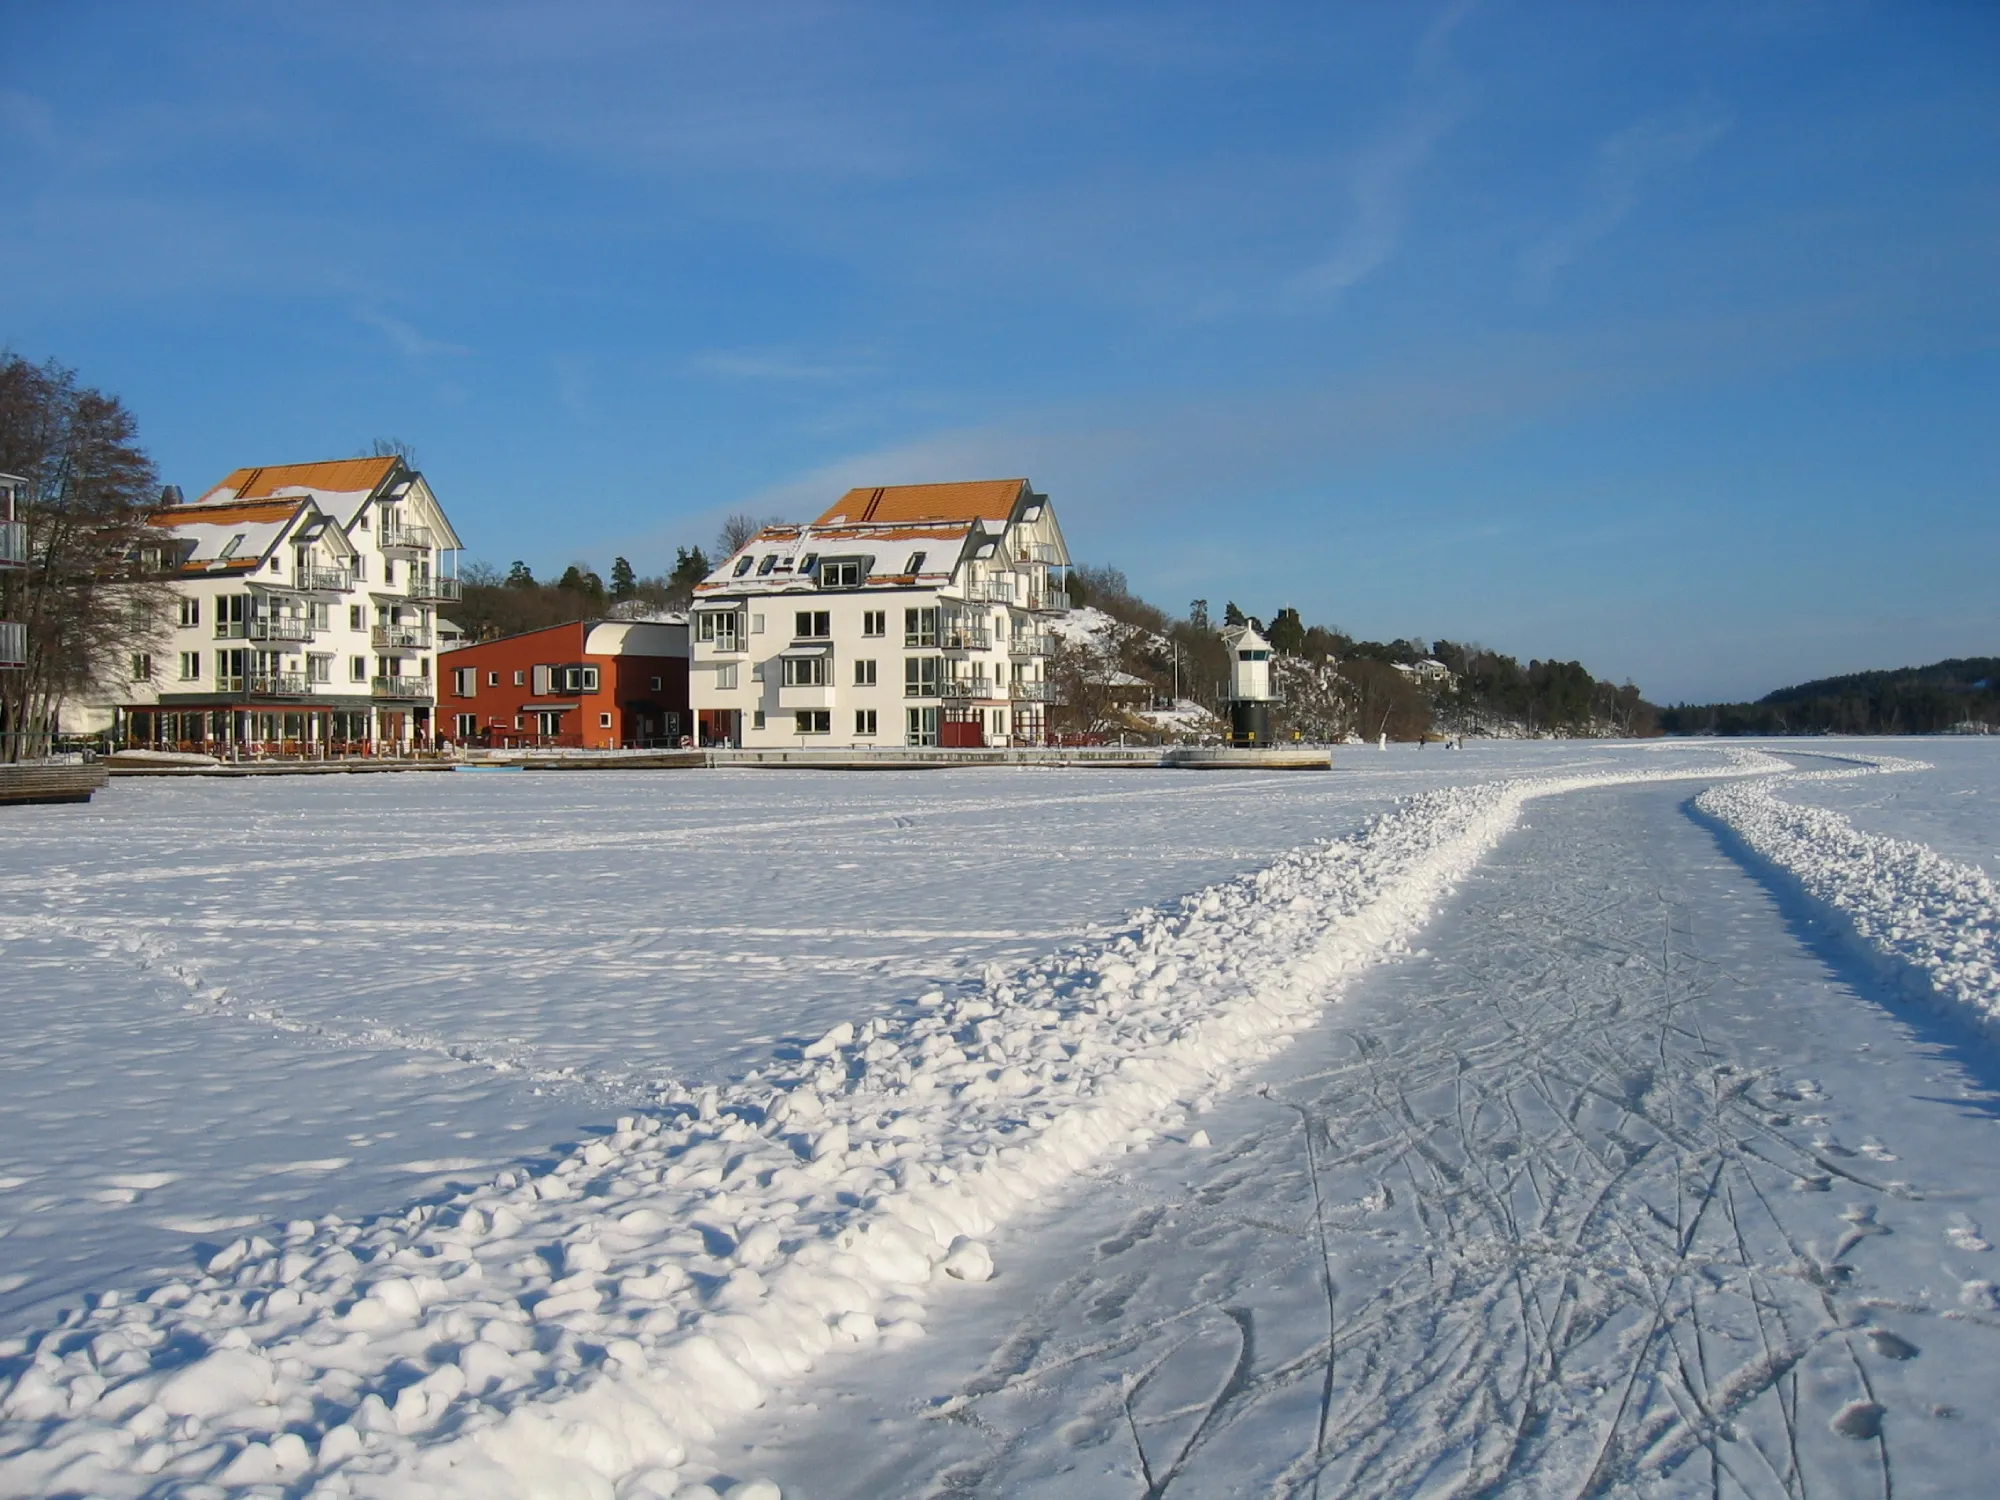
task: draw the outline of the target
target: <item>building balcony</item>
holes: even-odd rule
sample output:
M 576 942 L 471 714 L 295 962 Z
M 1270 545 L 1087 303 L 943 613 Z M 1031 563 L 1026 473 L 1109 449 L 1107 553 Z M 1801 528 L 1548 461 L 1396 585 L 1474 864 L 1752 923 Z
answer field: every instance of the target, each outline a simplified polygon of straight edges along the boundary
M 987 628 L 948 626 L 940 633 L 939 648 L 946 653 L 986 652 L 991 650 L 993 645 L 992 633 Z
M 392 528 L 384 527 L 380 533 L 380 545 L 384 551 L 405 551 L 428 552 L 434 550 L 435 544 L 433 533 L 427 528 L 419 526 L 401 526 Z
M 433 601 L 458 600 L 461 596 L 461 582 L 458 578 L 435 577 L 412 577 L 406 586 L 406 596 L 411 599 Z
M 247 692 L 254 697 L 298 697 L 310 695 L 312 685 L 306 675 L 295 673 L 253 675 L 247 678 Z
M 1015 559 L 1017 566 L 1061 566 L 1060 553 L 1053 543 L 1022 543 L 1015 546 Z
M 396 651 L 427 650 L 433 646 L 433 632 L 428 628 L 404 626 L 378 626 L 371 630 L 371 640 L 373 647 L 379 650 Z
M 940 683 L 939 696 L 947 701 L 982 700 L 995 700 L 1001 697 L 994 680 L 984 677 L 946 678 Z
M 17 521 L 0 521 L 0 566 L 15 567 L 25 567 L 28 560 L 26 528 L 25 523 Z
M 291 587 L 306 592 L 343 593 L 350 591 L 354 587 L 355 577 L 352 569 L 320 567 L 299 567 L 294 574 Z
M 971 582 L 965 585 L 965 597 L 968 602 L 1013 605 L 1017 598 L 1016 587 L 1011 579 L 991 579 Z
M 830 685 L 780 685 L 777 692 L 779 710 L 787 712 L 809 709 L 832 709 L 835 705 L 835 689 Z
M 1054 638 L 1046 633 L 1015 634 L 1009 639 L 1008 650 L 1010 656 L 1023 658 L 1044 657 L 1053 654 Z
M 27 660 L 27 633 L 25 625 L 15 622 L 0 622 L 0 669 L 12 669 L 25 667 Z
M 309 642 L 315 637 L 315 630 L 309 618 L 282 616 L 253 619 L 244 623 L 248 639 L 287 642 Z
M 1027 606 L 1029 610 L 1037 612 L 1066 612 L 1071 608 L 1068 593 L 1060 589 L 1030 590 Z
M 1010 684 L 1010 697 L 1018 702 L 1053 704 L 1061 702 L 1056 683 L 1045 681 L 1018 681 Z
M 374 697 L 397 699 L 431 699 L 434 691 L 434 680 L 428 677 L 396 676 L 377 676 L 371 679 L 371 691 Z

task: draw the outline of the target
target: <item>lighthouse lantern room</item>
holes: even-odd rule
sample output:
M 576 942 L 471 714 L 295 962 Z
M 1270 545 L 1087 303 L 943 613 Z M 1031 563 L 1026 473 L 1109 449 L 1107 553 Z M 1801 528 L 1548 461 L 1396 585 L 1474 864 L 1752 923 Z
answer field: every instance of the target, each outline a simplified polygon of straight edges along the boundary
M 1230 661 L 1229 711 L 1231 744 L 1237 746 L 1263 746 L 1271 744 L 1270 705 L 1274 698 L 1271 683 L 1271 643 L 1253 623 L 1226 629 L 1221 633 Z

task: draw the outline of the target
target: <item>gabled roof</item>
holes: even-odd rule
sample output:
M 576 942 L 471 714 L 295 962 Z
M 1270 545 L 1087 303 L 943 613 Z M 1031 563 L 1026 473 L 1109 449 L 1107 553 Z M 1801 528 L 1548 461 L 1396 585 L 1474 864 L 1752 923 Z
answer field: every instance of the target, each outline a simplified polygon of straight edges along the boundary
M 813 523 L 820 526 L 877 523 L 969 522 L 980 518 L 1003 524 L 1009 520 L 1029 481 L 1023 478 L 924 484 L 852 489 Z
M 387 479 L 401 461 L 394 455 L 237 469 L 194 504 L 202 504 L 227 499 L 253 500 L 291 494 L 371 494 Z

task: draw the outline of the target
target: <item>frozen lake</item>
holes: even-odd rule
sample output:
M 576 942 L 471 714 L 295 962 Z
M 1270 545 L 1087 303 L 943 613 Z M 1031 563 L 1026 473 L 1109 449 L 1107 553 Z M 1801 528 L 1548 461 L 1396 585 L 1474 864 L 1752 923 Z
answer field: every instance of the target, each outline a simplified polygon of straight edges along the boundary
M 97 1288 L 129 1284 L 243 1228 L 296 1217 L 376 1214 L 546 1153 L 672 1082 L 724 1081 L 768 1061 L 773 1044 L 893 1009 L 926 990 L 1054 950 L 1141 907 L 1266 864 L 1286 848 L 1347 833 L 1398 797 L 1440 784 L 1654 761 L 1673 750 L 1553 743 L 1342 752 L 1332 773 L 1248 774 L 998 769 L 857 774 L 753 771 L 482 774 L 116 782 L 90 806 L 0 810 L 0 890 L 10 914 L 0 977 L 0 1337 Z

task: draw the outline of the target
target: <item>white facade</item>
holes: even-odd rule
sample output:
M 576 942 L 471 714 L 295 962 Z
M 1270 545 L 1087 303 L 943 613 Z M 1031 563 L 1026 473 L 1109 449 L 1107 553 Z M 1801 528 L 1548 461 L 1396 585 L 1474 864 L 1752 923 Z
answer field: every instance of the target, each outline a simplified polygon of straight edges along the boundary
M 1041 743 L 1051 702 L 1049 618 L 1069 607 L 1064 582 L 1071 561 L 1052 507 L 1024 479 L 852 491 L 813 524 L 766 527 L 695 589 L 690 700 L 702 741 L 756 748 L 972 746 Z
M 150 519 L 158 537 L 136 559 L 142 571 L 165 573 L 178 600 L 164 649 L 131 661 L 128 687 L 99 719 L 115 718 L 132 745 L 235 747 L 303 753 L 404 749 L 434 737 L 436 608 L 460 596 L 455 564 L 460 541 L 424 478 L 394 457 L 240 470 L 194 502 L 165 508 Z
M 1225 628 L 1220 634 L 1228 653 L 1230 664 L 1230 702 L 1263 703 L 1274 699 L 1271 681 L 1271 643 L 1251 625 Z

